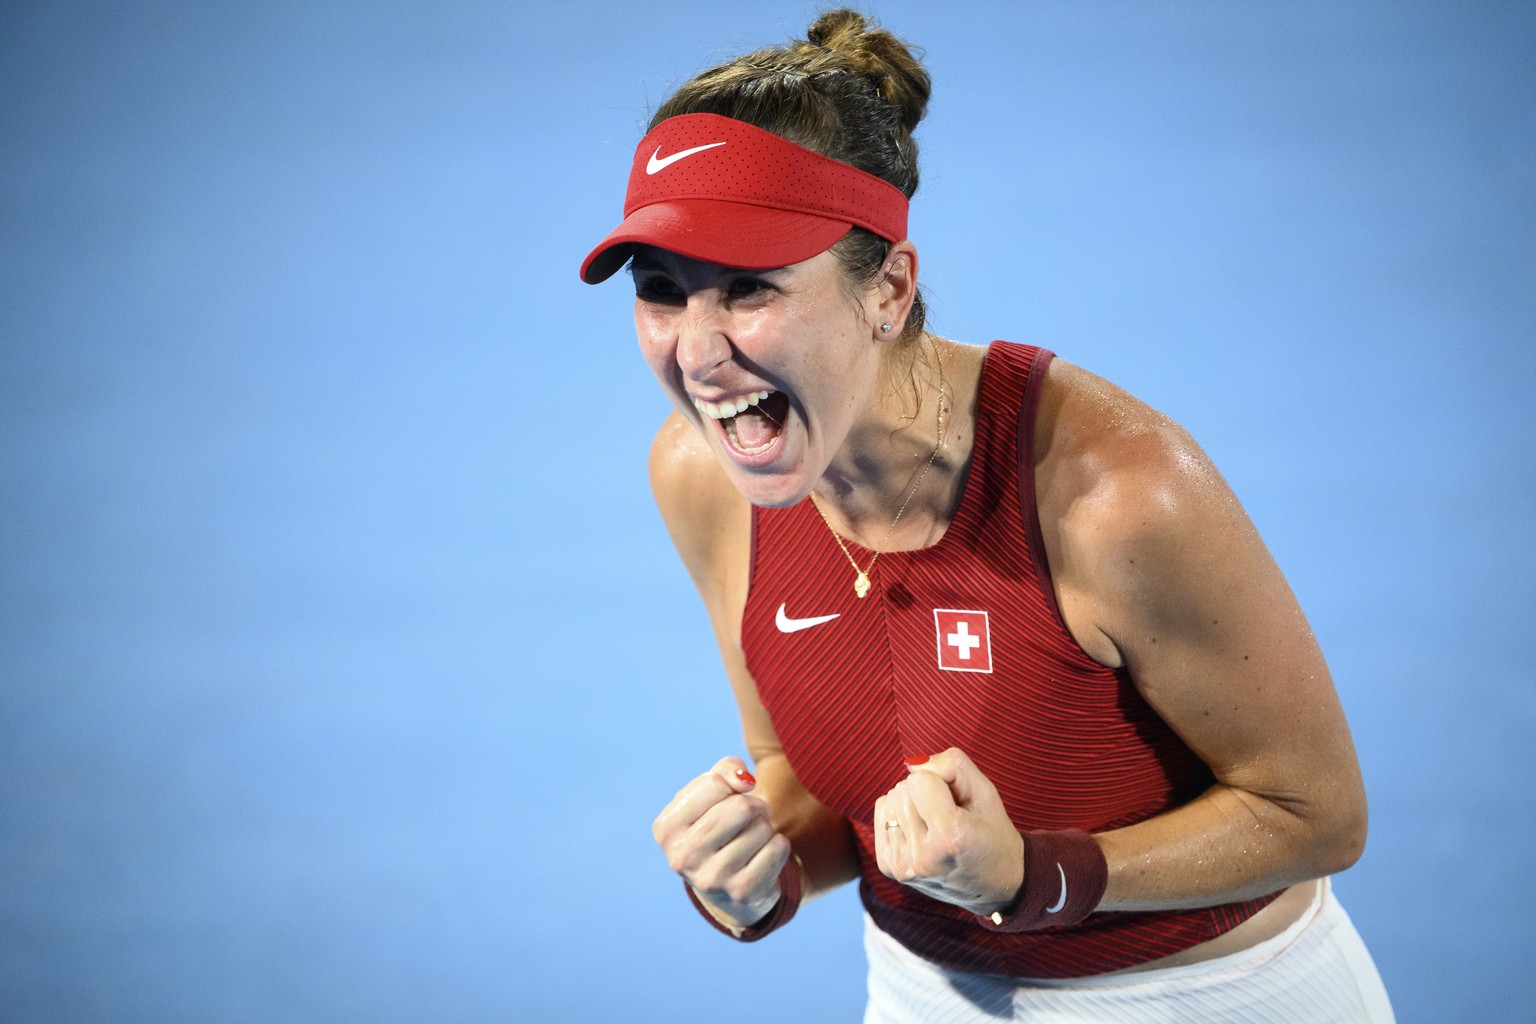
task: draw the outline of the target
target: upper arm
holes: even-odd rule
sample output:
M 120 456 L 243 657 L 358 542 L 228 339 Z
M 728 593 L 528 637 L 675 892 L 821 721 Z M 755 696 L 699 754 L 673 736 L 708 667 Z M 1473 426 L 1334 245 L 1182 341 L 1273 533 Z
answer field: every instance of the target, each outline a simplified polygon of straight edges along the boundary
M 653 493 L 672 540 L 705 605 L 741 717 L 744 737 L 754 762 L 779 751 L 779 743 L 746 666 L 739 636 L 750 567 L 751 507 L 723 475 L 698 430 L 674 412 L 662 426 L 651 446 L 649 468 Z
M 1094 440 L 1080 449 L 1072 497 L 1057 536 L 1073 575 L 1070 583 L 1092 623 L 1084 631 L 1102 639 L 1101 660 L 1123 665 L 1147 702 L 1223 782 L 1304 814 L 1320 809 L 1348 811 L 1364 804 L 1352 742 L 1322 653 L 1292 591 L 1238 500 L 1202 450 L 1178 426 L 1122 394 L 1115 428 L 1085 431 Z

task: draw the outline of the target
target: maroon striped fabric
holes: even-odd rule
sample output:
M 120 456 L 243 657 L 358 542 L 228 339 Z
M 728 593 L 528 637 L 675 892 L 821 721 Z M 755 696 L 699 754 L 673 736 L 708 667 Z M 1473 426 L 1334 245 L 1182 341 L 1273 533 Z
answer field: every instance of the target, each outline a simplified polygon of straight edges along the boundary
M 1051 353 L 998 341 L 989 348 L 982 376 L 977 437 L 969 478 L 955 517 L 937 546 L 880 556 L 869 597 L 855 597 L 852 569 L 809 500 L 787 509 L 755 509 L 752 575 L 742 631 L 747 663 L 792 767 L 812 794 L 851 821 L 860 858 L 862 899 L 874 922 L 913 951 L 947 967 L 1019 977 L 1074 977 L 1130 967 L 1216 937 L 1257 912 L 1269 899 L 1188 911 L 1095 914 L 1076 926 L 1012 934 L 987 931 L 972 914 L 889 880 L 876 869 L 871 817 L 875 800 L 905 776 L 904 758 L 954 747 L 964 750 L 997 787 L 1015 825 L 1021 829 L 1110 830 L 1140 821 L 1191 800 L 1214 782 L 1209 770 L 1142 700 L 1126 674 L 1093 662 L 1068 634 L 1055 607 L 1034 507 L 1028 451 L 1039 382 Z M 778 623 L 834 615 L 835 619 L 785 633 Z M 849 544 L 862 566 L 874 553 Z

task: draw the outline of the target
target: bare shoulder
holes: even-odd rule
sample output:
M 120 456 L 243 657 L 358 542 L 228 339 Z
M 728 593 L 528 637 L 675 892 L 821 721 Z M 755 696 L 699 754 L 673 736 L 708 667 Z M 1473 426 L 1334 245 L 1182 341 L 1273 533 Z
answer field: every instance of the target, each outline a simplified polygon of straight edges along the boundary
M 1117 637 L 1129 617 L 1178 606 L 1166 598 L 1203 577 L 1210 580 L 1213 560 L 1222 560 L 1225 572 L 1238 568 L 1238 563 L 1268 562 L 1268 556 L 1231 489 L 1198 443 L 1173 420 L 1108 381 L 1071 364 L 1055 360 L 1042 393 L 1035 449 L 1037 502 L 1054 576 L 1068 624 L 1088 652 L 1109 664 L 1121 662 L 1124 653 Z
M 750 538 L 750 505 L 728 481 L 697 430 L 674 411 L 663 423 L 651 445 L 649 471 L 653 494 L 676 549 L 707 603 L 712 605 L 732 590 Z
M 1081 368 L 1058 359 L 1052 362 L 1042 397 L 1036 440 L 1037 485 L 1050 494 L 1042 494 L 1089 518 L 1100 528 L 1140 530 L 1145 516 L 1161 518 L 1184 511 L 1180 503 L 1209 497 L 1231 498 L 1225 482 L 1195 440 L 1175 421 L 1113 384 Z

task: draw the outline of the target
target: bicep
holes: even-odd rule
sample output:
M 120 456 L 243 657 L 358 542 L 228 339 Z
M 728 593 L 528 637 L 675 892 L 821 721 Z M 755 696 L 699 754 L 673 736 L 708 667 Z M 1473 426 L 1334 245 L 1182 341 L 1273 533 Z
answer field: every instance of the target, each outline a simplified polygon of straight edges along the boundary
M 1155 487 L 1141 489 L 1140 505 L 1099 555 L 1101 575 L 1112 585 L 1104 631 L 1113 640 L 1135 685 L 1156 712 L 1212 770 L 1219 781 L 1281 803 L 1305 803 L 1323 779 L 1356 773 L 1353 749 L 1326 663 L 1294 594 L 1240 505 L 1214 470 L 1202 464 L 1195 473 L 1177 469 Z

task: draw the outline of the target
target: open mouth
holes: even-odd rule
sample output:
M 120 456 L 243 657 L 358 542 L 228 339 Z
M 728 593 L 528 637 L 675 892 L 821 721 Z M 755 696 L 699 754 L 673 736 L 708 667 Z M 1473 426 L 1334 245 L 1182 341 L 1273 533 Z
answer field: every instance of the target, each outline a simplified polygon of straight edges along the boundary
M 725 437 L 732 448 L 745 455 L 756 455 L 767 451 L 780 436 L 789 405 L 787 396 L 777 391 L 761 391 L 732 400 L 716 403 L 708 402 L 695 398 L 694 405 L 703 416 L 719 423 Z

